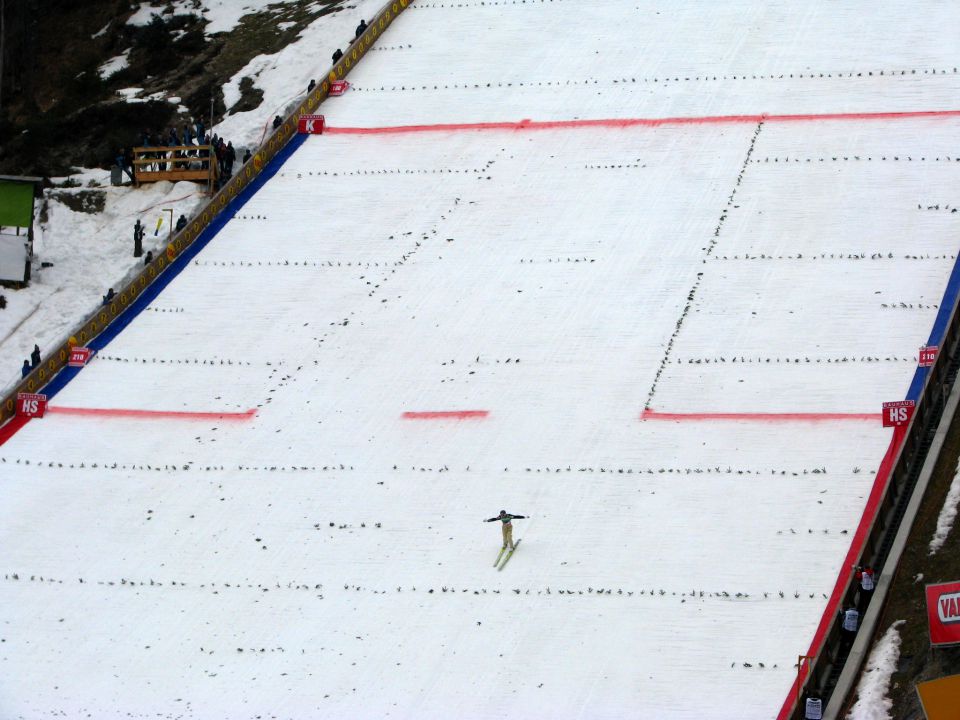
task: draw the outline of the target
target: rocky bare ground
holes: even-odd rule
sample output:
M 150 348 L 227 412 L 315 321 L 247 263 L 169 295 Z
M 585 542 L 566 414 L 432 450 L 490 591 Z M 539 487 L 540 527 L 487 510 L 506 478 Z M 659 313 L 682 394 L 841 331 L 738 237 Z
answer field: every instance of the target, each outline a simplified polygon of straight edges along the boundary
M 124 0 L 31 0 L 7 5 L 8 38 L 0 119 L 0 173 L 52 176 L 69 174 L 72 167 L 110 167 L 119 147 L 132 144 L 144 129 L 161 130 L 175 124 L 180 127 L 192 117 L 205 117 L 208 128 L 211 104 L 218 122 L 225 114 L 256 109 L 263 97 L 250 81 L 240 82 L 241 98 L 230 107 L 225 107 L 222 87 L 256 55 L 276 53 L 294 40 L 305 27 L 320 16 L 351 8 L 344 0 L 302 0 L 265 4 L 265 10 L 244 17 L 232 31 L 208 34 L 199 0 L 192 0 L 192 9 L 183 11 L 185 4 L 157 6 L 158 14 L 146 25 L 132 25 L 127 22 L 140 5 Z M 101 69 L 105 61 L 126 53 L 127 66 L 110 73 Z M 118 90 L 139 87 L 138 102 L 129 102 Z

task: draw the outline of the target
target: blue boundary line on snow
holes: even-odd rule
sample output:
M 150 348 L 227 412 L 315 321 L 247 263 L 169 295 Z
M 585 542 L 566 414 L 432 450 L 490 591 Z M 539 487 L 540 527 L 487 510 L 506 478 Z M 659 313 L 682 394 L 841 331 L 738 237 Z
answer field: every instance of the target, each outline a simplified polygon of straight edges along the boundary
M 273 178 L 289 158 L 306 140 L 308 136 L 297 134 L 277 153 L 264 170 L 251 181 L 210 223 L 201 233 L 199 237 L 158 276 L 132 304 L 87 345 L 95 350 L 101 350 L 120 334 L 189 264 L 217 235 L 236 214 L 269 180 Z M 83 368 L 65 367 L 41 390 L 50 399 L 66 386 Z
M 941 346 L 953 308 L 960 295 L 960 256 L 958 256 L 950 276 L 941 301 L 940 306 L 928 339 L 927 344 Z M 906 399 L 918 401 L 929 373 L 930 368 L 918 366 L 906 395 Z

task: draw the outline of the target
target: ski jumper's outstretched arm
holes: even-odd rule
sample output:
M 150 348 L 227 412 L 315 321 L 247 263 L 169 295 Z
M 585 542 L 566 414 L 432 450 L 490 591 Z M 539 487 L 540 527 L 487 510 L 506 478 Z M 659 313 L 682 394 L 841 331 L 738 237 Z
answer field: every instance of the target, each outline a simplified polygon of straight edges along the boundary
M 527 516 L 508 514 L 504 516 L 498 516 L 488 519 L 484 520 L 484 522 L 503 521 L 508 521 L 514 519 L 527 519 Z

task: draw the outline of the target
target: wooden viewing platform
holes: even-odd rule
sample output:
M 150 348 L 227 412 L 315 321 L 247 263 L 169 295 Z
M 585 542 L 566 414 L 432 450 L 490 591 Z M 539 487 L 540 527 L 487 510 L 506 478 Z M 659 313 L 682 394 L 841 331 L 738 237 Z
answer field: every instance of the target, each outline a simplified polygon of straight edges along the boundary
M 167 180 L 174 182 L 184 180 L 208 183 L 208 191 L 212 194 L 220 174 L 216 156 L 211 145 L 182 145 L 175 146 L 135 147 L 133 151 L 134 182 L 136 186 L 145 183 Z

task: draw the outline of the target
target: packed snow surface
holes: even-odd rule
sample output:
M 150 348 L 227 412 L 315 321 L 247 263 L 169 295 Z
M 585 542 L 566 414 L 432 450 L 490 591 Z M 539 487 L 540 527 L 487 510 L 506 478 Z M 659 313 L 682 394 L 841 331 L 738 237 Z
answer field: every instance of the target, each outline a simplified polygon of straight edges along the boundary
M 900 620 L 893 623 L 887 630 L 871 651 L 857 688 L 857 699 L 847 715 L 847 720 L 889 720 L 892 702 L 888 697 L 892 673 L 896 672 L 900 653 L 901 638 L 898 629 L 905 621 Z
M 12 718 L 91 714 L 96 717 L 619 718 L 775 718 L 791 687 L 797 655 L 808 650 L 890 436 L 878 420 L 846 419 L 904 395 L 955 260 L 956 117 L 817 120 L 311 136 L 182 274 L 51 403 L 58 411 L 29 424 L 0 450 L 0 537 L 4 558 L 0 707 Z M 353 90 L 322 108 L 333 128 L 481 122 L 948 110 L 958 95 L 954 28 L 960 11 L 930 2 L 856 10 L 836 3 L 478 2 L 415 2 L 350 76 Z M 640 419 L 645 409 L 666 413 L 820 413 L 818 421 L 774 422 L 762 414 L 731 421 Z M 493 568 L 501 533 L 488 519 L 501 510 L 531 516 L 514 524 L 523 544 L 501 573 Z M 405 413 L 487 411 L 467 419 L 404 417 Z M 170 413 L 238 413 L 215 420 Z

